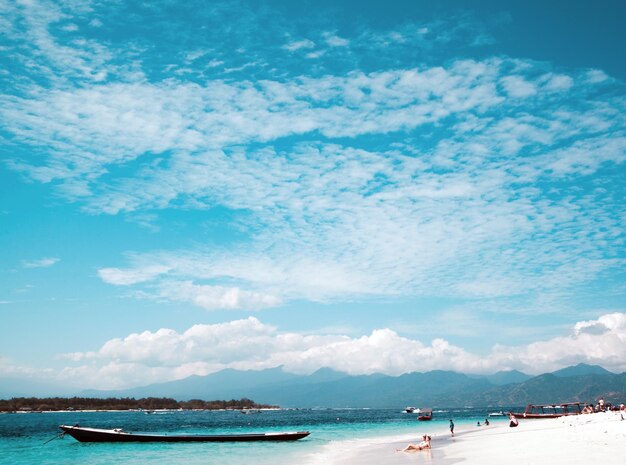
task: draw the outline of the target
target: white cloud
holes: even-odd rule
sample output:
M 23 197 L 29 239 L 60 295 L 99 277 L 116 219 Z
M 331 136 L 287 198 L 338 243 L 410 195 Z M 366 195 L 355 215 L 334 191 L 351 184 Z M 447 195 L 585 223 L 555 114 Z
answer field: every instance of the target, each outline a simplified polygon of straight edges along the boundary
M 66 368 L 61 375 L 69 378 L 90 373 L 90 379 L 103 387 L 119 387 L 182 378 L 193 374 L 204 375 L 225 368 L 258 370 L 282 365 L 286 371 L 304 374 L 310 373 L 322 367 L 328 367 L 355 375 L 377 373 L 396 375 L 408 372 L 439 369 L 470 373 L 491 373 L 505 369 L 518 369 L 530 374 L 538 374 L 582 362 L 602 365 L 608 369 L 618 372 L 626 370 L 626 313 L 614 313 L 601 316 L 596 320 L 577 323 L 569 335 L 533 343 L 525 347 L 497 346 L 486 356 L 471 353 L 442 339 L 434 339 L 430 343 L 401 336 L 389 329 L 379 329 L 361 337 L 283 332 L 252 317 L 214 325 L 198 324 L 181 333 L 168 329 L 132 334 L 122 339 L 111 339 L 95 352 L 66 354 L 64 358 L 85 364 Z M 603 331 L 589 330 L 593 327 L 601 327 Z
M 315 43 L 312 41 L 308 39 L 301 39 L 303 40 L 293 41 L 284 45 L 283 48 L 287 50 L 292 52 L 297 51 L 303 49 L 310 49 L 315 47 Z
M 604 71 L 596 69 L 595 69 L 588 71 L 586 77 L 588 82 L 592 84 L 595 84 L 603 82 L 608 80 L 610 78 L 609 77 Z
M 330 33 L 324 34 L 324 38 L 327 44 L 332 47 L 347 47 L 349 44 L 349 40 L 346 39 Z
M 21 265 L 25 268 L 45 268 L 50 267 L 59 262 L 61 259 L 54 257 L 48 257 L 34 260 L 24 260 Z
M 325 55 L 326 52 L 323 50 L 316 50 L 318 51 L 311 52 L 306 54 L 305 57 L 308 59 L 317 59 Z
M 565 91 L 570 89 L 574 84 L 573 80 L 570 76 L 564 75 L 560 75 L 554 74 L 549 77 L 545 85 L 546 90 L 553 91 Z
M 269 307 L 277 307 L 281 302 L 280 298 L 272 295 L 243 290 L 237 287 L 232 287 L 209 285 L 198 285 L 188 281 L 167 281 L 159 284 L 158 296 L 172 301 L 187 302 L 208 310 L 223 309 L 242 309 L 251 310 Z
M 206 55 L 206 54 L 210 52 L 206 50 L 193 50 L 195 51 L 188 52 L 185 56 L 185 61 L 186 63 L 190 63 Z
M 521 76 L 514 76 L 506 76 L 502 78 L 501 83 L 508 95 L 515 98 L 522 98 L 529 97 L 535 95 L 537 91 L 536 87 L 533 83 L 526 80 Z
M 600 336 L 604 334 L 618 332 L 626 327 L 626 314 L 622 313 L 605 314 L 596 320 L 582 321 L 575 324 L 574 331 L 574 335 L 578 337 L 584 334 L 591 334 Z
M 537 342 L 529 345 L 519 356 L 519 362 L 526 366 L 530 366 L 534 363 L 538 364 L 542 371 L 548 371 L 581 362 L 596 364 L 600 364 L 608 369 L 620 372 L 626 371 L 626 314 L 621 312 L 602 316 L 594 321 L 583 322 L 576 324 L 573 334 L 565 337 L 558 337 L 548 341 Z
M 77 25 L 75 24 L 68 24 L 64 26 L 61 29 L 67 32 L 74 32 L 78 30 L 79 29 Z
M 160 275 L 165 274 L 169 271 L 168 267 L 161 265 L 153 265 L 151 266 L 143 267 L 136 269 L 130 269 L 124 270 L 117 268 L 104 268 L 97 271 L 102 280 L 110 284 L 126 286 L 139 283 L 153 279 Z

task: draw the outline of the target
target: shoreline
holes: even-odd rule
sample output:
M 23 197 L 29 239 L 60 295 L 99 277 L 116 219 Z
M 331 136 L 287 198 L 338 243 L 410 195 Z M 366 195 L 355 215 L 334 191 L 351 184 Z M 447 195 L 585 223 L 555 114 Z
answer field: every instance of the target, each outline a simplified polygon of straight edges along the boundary
M 404 452 L 395 451 L 410 443 L 419 442 L 418 435 L 390 438 L 371 438 L 367 440 L 346 441 L 327 446 L 327 450 L 318 453 L 312 463 L 335 465 L 397 465 L 429 463 L 433 465 L 448 465 L 460 463 L 471 465 L 501 465 L 508 462 L 517 463 L 561 465 L 587 465 L 591 463 L 606 465 L 621 465 L 626 462 L 626 415 L 622 412 L 607 412 L 588 415 L 567 416 L 553 419 L 521 419 L 518 428 L 510 428 L 507 423 L 499 422 L 488 426 L 459 428 L 453 438 L 448 431 L 436 430 L 429 432 L 427 427 L 422 427 L 423 433 L 432 435 L 431 450 Z

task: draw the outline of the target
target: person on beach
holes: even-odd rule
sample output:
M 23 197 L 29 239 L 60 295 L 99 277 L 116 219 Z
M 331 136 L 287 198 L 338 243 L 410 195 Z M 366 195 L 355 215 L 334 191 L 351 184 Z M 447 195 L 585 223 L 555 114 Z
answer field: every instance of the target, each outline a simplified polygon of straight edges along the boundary
M 431 441 L 431 437 L 425 434 L 422 437 L 423 440 L 418 444 L 411 444 L 407 445 L 404 449 L 396 449 L 396 451 L 406 452 L 411 451 L 417 451 L 431 448 L 430 441 Z
M 477 425 L 475 426 L 480 427 L 481 426 L 480 421 L 477 421 Z
M 450 428 L 451 436 L 454 436 L 454 428 L 455 426 L 452 419 L 448 420 L 450 421 L 450 426 L 449 426 Z
M 490 425 L 490 423 L 487 417 L 484 422 L 485 425 L 488 426 Z
M 512 427 L 517 427 L 519 423 L 516 417 L 511 413 L 510 412 L 509 417 L 510 422 L 509 426 Z

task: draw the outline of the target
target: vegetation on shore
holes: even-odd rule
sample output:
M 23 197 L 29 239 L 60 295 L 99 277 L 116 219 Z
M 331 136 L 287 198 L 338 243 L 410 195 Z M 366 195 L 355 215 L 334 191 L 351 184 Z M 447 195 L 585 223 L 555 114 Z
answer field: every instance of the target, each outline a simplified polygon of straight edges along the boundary
M 169 409 L 176 410 L 180 409 L 187 410 L 199 409 L 204 410 L 222 410 L 226 409 L 237 410 L 247 409 L 278 408 L 277 406 L 258 404 L 247 398 L 227 400 L 214 400 L 208 401 L 197 399 L 186 401 L 180 401 L 170 398 L 158 398 L 152 397 L 136 399 L 132 398 L 87 398 L 79 397 L 65 398 L 61 397 L 47 398 L 29 398 L 21 397 L 4 400 L 0 400 L 0 412 L 35 411 L 87 410 L 146 410 Z

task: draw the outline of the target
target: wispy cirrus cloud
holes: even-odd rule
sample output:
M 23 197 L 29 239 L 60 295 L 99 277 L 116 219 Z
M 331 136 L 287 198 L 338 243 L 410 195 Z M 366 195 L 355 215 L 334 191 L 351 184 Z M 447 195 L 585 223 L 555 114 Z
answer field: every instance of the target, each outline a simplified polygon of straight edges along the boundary
M 170 301 L 185 302 L 209 310 L 225 309 L 230 310 L 256 310 L 271 307 L 275 307 L 281 304 L 280 298 L 270 294 L 245 290 L 235 286 L 207 285 L 199 285 L 189 281 L 182 281 L 172 280 L 170 281 L 162 281 L 158 284 L 155 297 Z
M 251 241 L 228 250 L 202 250 L 148 253 L 127 269 L 103 268 L 99 275 L 110 284 L 147 284 L 151 293 L 162 298 L 179 294 L 163 292 L 164 270 L 179 283 L 213 296 L 207 299 L 186 299 L 206 308 L 217 308 L 222 296 L 231 291 L 255 297 L 261 307 L 299 297 L 320 300 L 358 295 L 429 294 L 485 298 L 569 288 L 620 267 L 624 258 L 619 256 L 620 212 L 604 206 L 621 191 L 613 172 L 625 159 L 623 101 L 616 97 L 593 100 L 609 83 L 589 84 L 588 72 L 571 77 L 545 69 L 543 65 L 517 60 L 492 59 L 480 62 L 464 60 L 442 67 L 295 79 L 288 82 L 211 82 L 204 86 L 180 82 L 97 85 L 76 90 L 41 93 L 34 99 L 8 99 L 2 111 L 12 133 L 27 142 L 43 141 L 51 148 L 39 165 L 10 160 L 9 165 L 41 181 L 59 180 L 67 198 L 82 202 L 89 211 L 113 214 L 167 208 L 180 204 L 207 209 L 217 205 L 250 213 L 241 226 Z M 576 181 L 608 167 L 600 189 L 580 191 Z M 358 148 L 360 138 L 377 136 L 380 150 Z M 121 165 L 135 172 L 130 176 L 110 176 L 109 169 Z M 196 261 L 217 263 L 209 270 L 185 265 L 191 256 Z M 225 291 L 221 281 L 233 279 L 238 284 Z M 261 265 L 262 274 L 243 271 Z M 300 138 L 285 144 L 284 138 Z
M 22 141 L 44 143 L 49 147 L 50 159 L 43 167 L 13 164 L 42 180 L 86 175 L 100 177 L 107 165 L 126 163 L 148 152 L 157 154 L 172 150 L 190 152 L 254 142 L 266 142 L 289 136 L 319 132 L 325 137 L 354 137 L 374 133 L 384 134 L 434 123 L 454 114 L 472 109 L 480 110 L 498 103 L 503 98 L 496 93 L 493 77 L 500 67 L 496 61 L 491 63 L 459 62 L 447 70 L 438 67 L 425 70 L 400 70 L 367 75 L 357 72 L 344 77 L 300 78 L 286 84 L 271 82 L 229 84 L 223 81 L 212 82 L 204 87 L 189 83 L 137 84 L 113 84 L 52 93 L 42 88 L 34 91 L 29 98 L 3 97 L 7 129 Z
M 323 300 L 375 295 L 450 295 L 468 298 L 499 298 L 535 292 L 560 292 L 619 270 L 623 263 L 623 212 L 614 206 L 624 192 L 618 176 L 626 156 L 623 86 L 598 70 L 562 71 L 543 63 L 505 57 L 465 60 L 405 67 L 381 59 L 395 46 L 430 50 L 439 45 L 465 41 L 476 46 L 490 41 L 479 24 L 467 17 L 450 28 L 450 21 L 435 20 L 386 30 L 364 29 L 347 37 L 329 24 L 299 35 L 280 21 L 271 21 L 270 33 L 281 33 L 276 58 L 313 53 L 319 59 L 334 53 L 344 54 L 351 70 L 331 73 L 330 60 L 308 75 L 296 66 L 276 77 L 269 71 L 260 78 L 241 78 L 234 69 L 254 73 L 268 65 L 268 54 L 250 42 L 263 14 L 242 7 L 232 36 L 237 63 L 206 47 L 180 48 L 181 64 L 137 62 L 124 50 L 125 66 L 115 67 L 116 43 L 103 44 L 80 34 L 93 26 L 84 13 L 98 5 L 71 8 L 52 3 L 34 3 L 10 8 L 9 37 L 26 42 L 13 57 L 39 62 L 41 75 L 62 75 L 52 86 L 31 81 L 17 93 L 0 95 L 0 115 L 9 146 L 28 146 L 28 156 L 10 156 L 6 165 L 40 182 L 54 183 L 64 199 L 77 202 L 89 213 L 136 214 L 180 207 L 207 210 L 219 206 L 232 212 L 244 238 L 224 248 L 198 246 L 194 250 L 156 251 L 131 254 L 125 268 L 102 267 L 98 274 L 107 283 L 134 287 L 155 298 L 181 300 L 180 288 L 192 291 L 187 301 L 205 308 L 265 307 L 300 298 Z M 355 50 L 375 52 L 381 70 L 360 71 Z M 223 3 L 197 12 L 218 19 L 233 15 Z M 229 76 L 212 74 L 196 80 L 203 59 L 207 68 L 230 68 Z M 193 74 L 176 72 L 198 62 Z
M 170 271 L 169 267 L 162 265 L 150 265 L 150 266 L 138 268 L 133 270 L 122 270 L 118 268 L 104 268 L 99 270 L 98 273 L 101 279 L 111 284 L 124 286 L 139 283 L 150 280 L 157 276 L 165 274 Z
M 25 268 L 45 268 L 50 267 L 54 265 L 60 261 L 60 259 L 55 257 L 47 257 L 39 259 L 31 260 L 26 260 L 22 261 L 22 266 Z
M 50 0 L 40 0 L 24 2 L 14 2 L 3 0 L 0 4 L 6 21 L 0 24 L 9 45 L 5 50 L 4 56 L 21 85 L 17 86 L 18 92 L 24 90 L 23 83 L 28 82 L 32 83 L 43 80 L 55 86 L 67 84 L 76 80 L 90 82 L 102 82 L 111 76 L 133 75 L 132 66 L 119 66 L 114 63 L 114 51 L 105 44 L 91 37 L 82 30 L 97 27 L 96 23 L 79 26 L 73 21 L 79 19 L 82 23 L 92 13 L 95 2 L 89 0 L 74 2 L 57 2 Z

